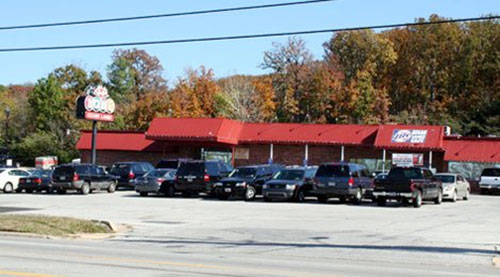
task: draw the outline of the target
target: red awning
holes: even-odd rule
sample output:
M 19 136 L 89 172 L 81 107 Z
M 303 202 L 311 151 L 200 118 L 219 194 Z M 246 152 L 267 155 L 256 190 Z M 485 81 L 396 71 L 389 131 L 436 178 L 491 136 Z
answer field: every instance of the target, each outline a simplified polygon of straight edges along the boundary
M 126 131 L 98 131 L 96 143 L 97 150 L 136 151 L 156 151 L 161 150 L 154 141 L 148 140 L 146 138 L 144 132 Z M 82 131 L 81 136 L 76 146 L 78 150 L 91 150 L 91 139 L 92 135 L 91 131 Z
M 238 144 L 238 141 L 243 124 L 237 121 L 219 118 L 155 118 L 152 122 L 146 134 L 146 138 L 152 140 L 175 141 L 192 141 L 215 142 L 234 145 Z
M 291 144 L 318 144 L 341 145 L 372 145 L 378 128 L 378 126 L 370 125 L 350 125 L 318 124 L 304 124 L 282 123 L 267 124 L 265 123 L 246 123 L 239 139 L 240 143 L 260 143 Z
M 434 150 L 443 151 L 443 147 L 442 142 L 444 134 L 444 128 L 440 126 L 404 125 L 379 125 L 378 132 L 375 141 L 374 146 L 378 148 L 391 149 L 430 151 Z
M 500 163 L 500 138 L 471 138 L 463 137 L 459 138 L 447 137 L 443 142 L 443 147 L 445 150 L 444 160 L 448 161 L 469 162 L 494 163 Z

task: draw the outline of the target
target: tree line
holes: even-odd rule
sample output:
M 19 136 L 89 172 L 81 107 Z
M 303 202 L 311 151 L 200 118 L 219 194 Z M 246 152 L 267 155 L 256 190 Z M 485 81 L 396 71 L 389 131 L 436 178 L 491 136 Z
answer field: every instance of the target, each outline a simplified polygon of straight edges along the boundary
M 224 117 L 249 122 L 349 123 L 364 124 L 396 123 L 449 125 L 455 133 L 463 135 L 500 135 L 500 25 L 498 19 L 480 22 L 439 24 L 393 29 L 377 33 L 371 30 L 336 33 L 323 44 L 324 54 L 320 57 L 313 57 L 302 38 L 292 37 L 285 43 L 273 43 L 272 48 L 264 52 L 261 67 L 271 73 L 255 76 L 239 75 L 217 78 L 212 70 L 203 66 L 196 69 L 189 69 L 170 86 L 162 76 L 163 66 L 157 58 L 140 49 L 115 50 L 105 78 L 99 72 L 86 70 L 76 65 L 70 64 L 58 68 L 32 85 L 16 85 L 0 86 L 0 107 L 9 107 L 11 111 L 8 122 L 5 113 L 0 113 L 0 124 L 6 124 L 0 142 L 25 164 L 32 164 L 37 155 L 57 155 L 63 162 L 79 156 L 74 147 L 81 129 L 90 129 L 90 122 L 75 119 L 75 100 L 89 84 L 105 84 L 117 105 L 115 122 L 100 125 L 100 129 L 131 130 L 146 130 L 152 119 L 159 116 L 180 117 Z M 427 21 L 436 21 L 445 19 L 433 14 Z

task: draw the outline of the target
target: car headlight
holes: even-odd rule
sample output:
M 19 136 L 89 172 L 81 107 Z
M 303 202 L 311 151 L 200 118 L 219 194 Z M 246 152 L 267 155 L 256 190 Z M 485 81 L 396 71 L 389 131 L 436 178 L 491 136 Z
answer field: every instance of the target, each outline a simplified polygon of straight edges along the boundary
M 266 184 L 264 184 L 263 187 L 263 189 L 268 189 L 268 185 Z
M 224 185 L 220 182 L 218 182 L 213 185 L 219 187 L 223 186 Z
M 287 184 L 286 187 L 287 190 L 294 190 L 296 187 L 296 185 L 293 185 Z
M 245 187 L 246 186 L 246 182 L 242 182 L 240 183 L 236 183 L 236 187 Z

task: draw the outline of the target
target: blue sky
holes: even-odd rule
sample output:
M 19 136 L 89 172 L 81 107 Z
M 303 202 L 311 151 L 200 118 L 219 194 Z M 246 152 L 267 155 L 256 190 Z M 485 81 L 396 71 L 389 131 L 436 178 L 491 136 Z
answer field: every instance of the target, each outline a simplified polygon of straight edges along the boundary
M 498 0 L 421 0 L 417 1 L 389 0 L 338 0 L 332 2 L 270 9 L 136 21 L 130 22 L 20 30 L 0 31 L 0 48 L 67 45 L 176 39 L 307 30 L 410 22 L 419 17 L 427 17 L 434 13 L 447 17 L 460 18 L 475 17 L 491 13 L 500 14 L 500 4 Z M 5 26 L 144 15 L 287 2 L 294 0 L 210 0 L 173 1 L 147 0 L 99 0 L 74 1 L 52 0 L 40 1 L 39 0 L 0 1 L 0 26 Z M 263 52 L 270 49 L 273 41 L 284 42 L 287 38 L 256 39 L 138 47 L 159 58 L 165 70 L 164 75 L 171 85 L 190 67 L 195 68 L 202 65 L 213 69 L 218 78 L 233 74 L 261 74 L 266 72 L 258 67 L 262 60 Z M 105 75 L 107 66 L 111 61 L 112 48 L 34 52 L 0 53 L 0 85 L 34 82 L 58 67 L 74 63 L 88 70 L 96 70 Z M 320 58 L 323 54 L 322 43 L 330 39 L 331 33 L 302 36 L 315 57 Z

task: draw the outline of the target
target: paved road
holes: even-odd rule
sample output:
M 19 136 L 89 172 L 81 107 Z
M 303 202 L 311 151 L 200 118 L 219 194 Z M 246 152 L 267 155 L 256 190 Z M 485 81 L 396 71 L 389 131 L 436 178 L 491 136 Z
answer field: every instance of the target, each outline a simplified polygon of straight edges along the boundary
M 133 225 L 133 231 L 102 241 L 80 240 L 53 240 L 13 237 L 0 237 L 0 275 L 34 273 L 40 274 L 73 276 L 84 275 L 139 275 L 144 276 L 173 275 L 290 276 L 304 275 L 357 276 L 389 275 L 400 276 L 444 275 L 453 276 L 499 276 L 500 270 L 491 265 L 492 259 L 497 253 L 495 249 L 500 243 L 500 196 L 472 196 L 471 200 L 439 205 L 427 204 L 420 209 L 393 206 L 381 207 L 368 203 L 360 207 L 333 202 L 323 205 L 312 202 L 303 204 L 251 202 L 152 197 L 142 198 L 129 191 L 112 194 L 101 193 L 85 196 L 78 195 L 0 194 L 0 212 L 57 215 L 106 220 Z

